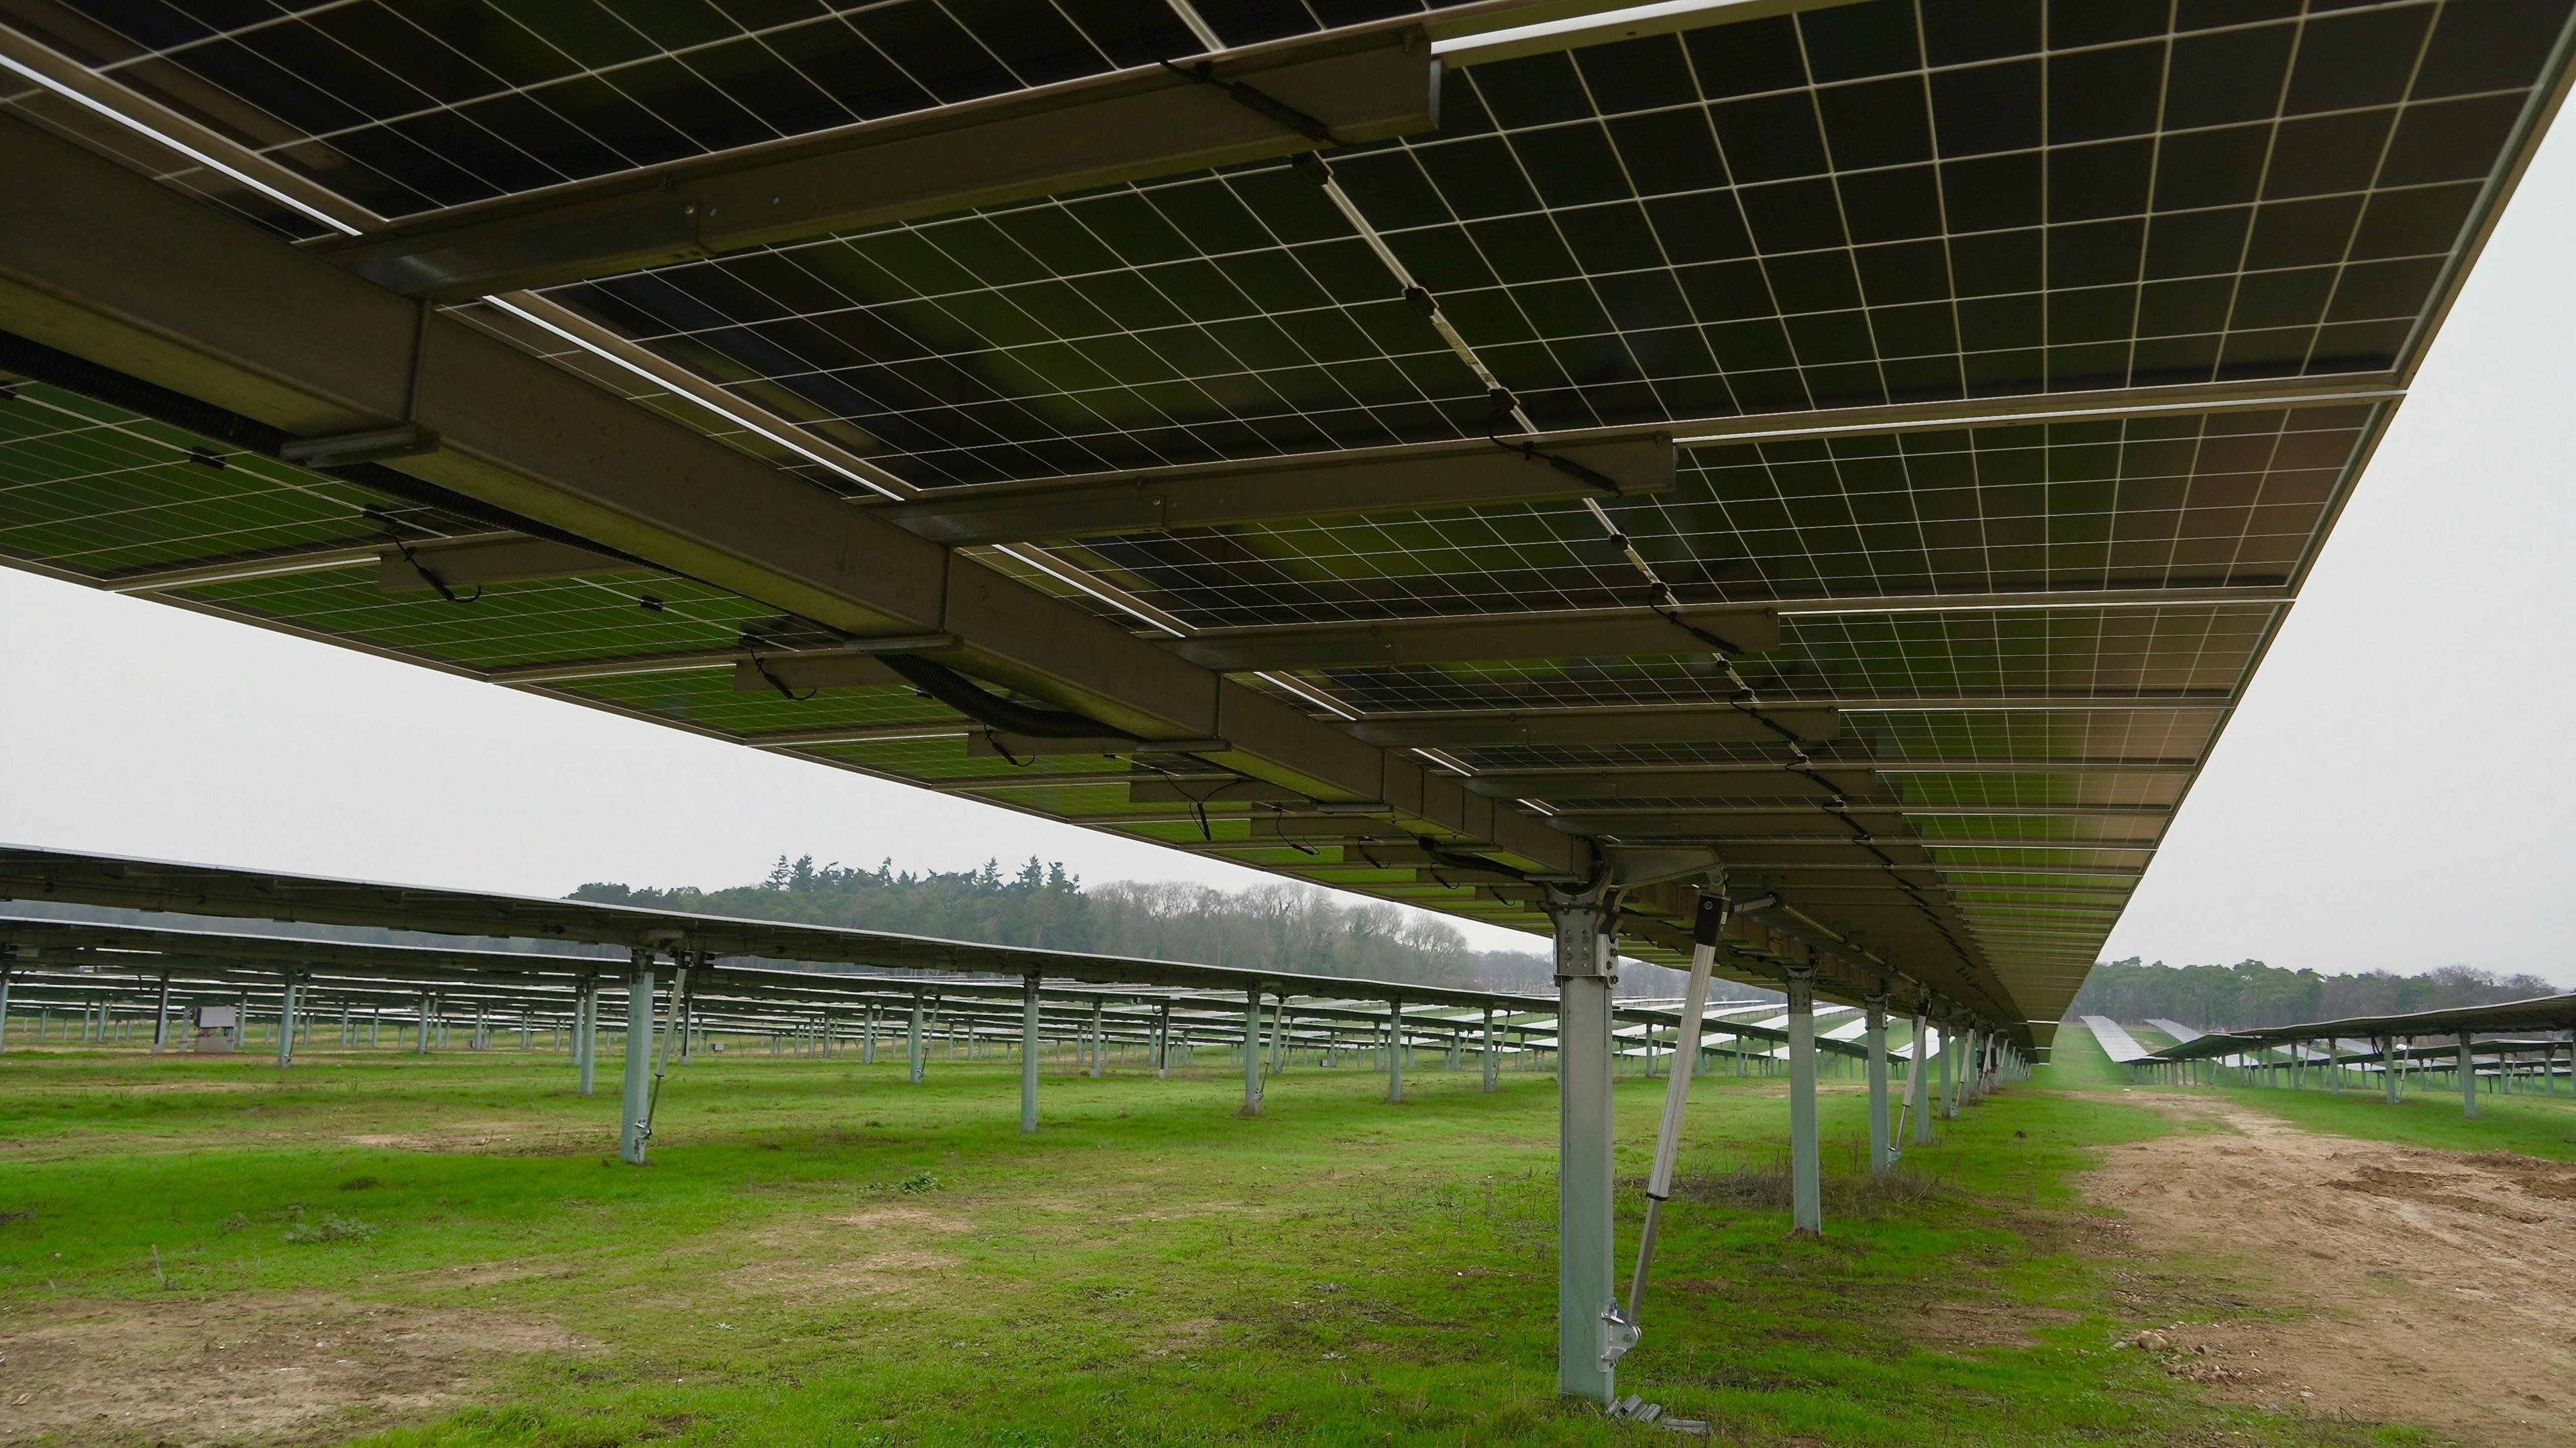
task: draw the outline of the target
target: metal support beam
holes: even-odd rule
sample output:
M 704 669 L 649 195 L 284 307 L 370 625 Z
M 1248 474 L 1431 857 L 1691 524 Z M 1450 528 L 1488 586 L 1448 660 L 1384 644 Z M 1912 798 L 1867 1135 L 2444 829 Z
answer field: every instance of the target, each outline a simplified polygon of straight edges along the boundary
M 1034 1133 L 1038 1128 L 1039 1061 L 1041 1048 L 1040 1029 L 1040 977 L 1033 973 L 1026 976 L 1021 1035 L 1021 1083 L 1020 1131 L 1025 1134 Z
M 1820 1152 L 1817 1117 L 1814 1012 L 1814 971 L 1809 967 L 1793 966 L 1787 972 L 1790 1158 L 1792 1183 L 1793 1235 L 1821 1236 Z
M 594 1095 L 596 1084 L 598 1010 L 601 984 L 595 976 L 585 976 L 580 984 L 577 999 L 573 1049 L 576 1055 L 578 1078 L 578 1094 L 587 1097 Z
M 1927 1048 L 1932 1028 L 1928 1014 L 1918 1007 L 1912 1018 L 1912 1037 L 1908 1083 L 1914 1144 L 1929 1145 L 1934 1141 L 1934 1129 L 1931 1122 L 1932 1098 L 1930 1092 L 1933 1063 Z
M 1333 516 L 1638 495 L 1671 489 L 1675 452 L 1666 438 L 1539 439 L 1531 454 L 1496 448 L 1489 442 L 1365 450 L 1020 484 L 941 489 L 926 499 L 884 505 L 873 511 L 916 535 L 953 547 Z M 1591 476 L 1550 465 L 1551 456 L 1575 464 Z
M 293 971 L 286 971 L 286 989 L 278 993 L 278 1069 L 285 1069 L 296 1063 L 296 994 L 300 988 Z
M 1426 712 L 1364 716 L 1348 726 L 1364 742 L 1391 748 L 1474 748 L 1637 743 L 1744 742 L 1772 743 L 1780 738 L 1774 724 L 1808 743 L 1827 742 L 1839 736 L 1838 716 L 1833 709 L 1799 706 L 1764 708 L 1758 716 L 1720 703 L 1706 705 L 1504 711 Z
M 151 1053 L 158 1055 L 166 1049 L 169 1017 L 170 977 L 166 971 L 160 976 L 157 997 L 155 1025 Z M 5 973 L 0 973 L 0 1036 L 5 1036 L 5 998 L 6 984 Z
M 1403 1014 L 1403 1004 L 1400 997 L 1390 997 L 1388 1075 L 1387 1102 L 1400 1105 L 1404 1100 L 1403 1070 L 1407 1038 Z
M 1319 142 L 1228 93 L 1235 83 L 1322 123 L 1335 143 L 1356 144 L 1429 130 L 1437 121 L 1437 66 L 1422 35 L 1382 32 L 1302 38 L 1231 52 L 1203 85 L 1179 67 L 1142 66 L 610 176 L 463 207 L 323 248 L 337 263 L 392 290 L 450 301 L 635 269 L 777 242 L 1315 150 Z
M 1483 1010 L 1482 1051 L 1482 1092 L 1491 1094 L 1497 1091 L 1499 1062 L 1495 1038 L 1494 1009 L 1489 1003 Z
M 1560 896 L 1550 900 L 1559 1009 L 1560 1159 L 1559 1394 L 1606 1405 L 1615 1399 L 1615 1366 L 1633 1331 L 1617 1311 L 1614 1259 L 1611 996 L 1616 984 L 1614 944 L 1601 898 Z
M 1581 852 L 1532 816 L 1474 799 L 1422 762 L 1360 743 L 1334 724 L 1179 659 L 1118 625 L 951 554 L 806 482 L 564 371 L 457 316 L 434 314 L 177 192 L 16 120 L 0 120 L 0 170 L 11 177 L 10 205 L 0 208 L 0 328 L 299 436 L 334 435 L 409 417 L 440 436 L 439 451 L 383 465 L 610 550 L 650 561 L 855 638 L 953 632 L 961 642 L 938 662 L 1142 738 L 1226 740 L 1232 748 L 1211 762 L 1327 800 L 1390 802 L 1400 822 L 1443 837 L 1484 840 L 1516 868 L 1572 876 Z M 1155 68 L 1156 82 L 1276 131 L 1276 122 Z M 524 685 L 540 676 L 492 671 Z M 1427 55 L 1408 60 L 1427 81 Z M 1313 144 L 1289 132 L 1291 151 Z
M 1945 1021 L 1941 1028 L 1942 1045 L 1939 1055 L 1939 1090 L 1942 1098 L 1940 1112 L 1943 1120 L 1957 1120 L 1959 1107 L 1958 1056 L 1959 1042 L 1954 1021 Z
M 2466 1119 L 2477 1119 L 2480 1114 L 2476 1068 L 2473 1055 L 2471 1034 L 2464 1032 L 2458 1036 L 2456 1058 L 2465 1115 Z
M 1779 646 L 1778 615 L 1762 607 L 1722 606 L 1681 609 L 1671 617 L 1652 609 L 1612 609 L 1458 618 L 1391 620 L 1368 624 L 1285 625 L 1201 631 L 1166 645 L 1181 657 L 1208 669 L 1229 673 L 1354 666 L 1447 663 L 1520 658 L 1603 657 L 1708 652 L 1712 636 L 1731 654 L 1761 653 Z
M 1155 1067 L 1157 1079 L 1168 1079 L 1170 1042 L 1171 1004 L 1166 1000 L 1158 1005 L 1154 1036 Z
M 1260 1043 L 1261 992 L 1257 986 L 1247 991 L 1243 1033 L 1243 1102 L 1240 1115 L 1257 1116 L 1262 1114 L 1262 1057 Z
M 1870 1162 L 1872 1174 L 1883 1176 L 1893 1168 L 1894 1159 L 1889 1091 L 1889 1066 L 1887 1050 L 1888 997 L 1881 995 L 1864 998 L 1870 1128 Z
M 1470 792 L 1497 799 L 1689 800 L 1698 808 L 1739 799 L 1748 807 L 1774 807 L 1773 802 L 1785 799 L 1856 802 L 1876 797 L 1882 808 L 1893 804 L 1893 796 L 1870 770 L 1819 765 L 1811 767 L 1648 769 L 1553 769 L 1480 771 L 1463 782 Z
M 1103 1058 L 1104 1050 L 1103 1015 L 1104 1002 L 1095 998 L 1091 1004 L 1088 1025 L 1088 1076 L 1094 1080 L 1102 1078 L 1104 1068 Z
M 647 1158 L 648 1115 L 651 1109 L 652 1043 L 651 1023 L 655 988 L 655 965 L 653 951 L 639 948 L 633 952 L 624 1038 L 625 1054 L 621 1108 L 621 1159 L 630 1164 L 643 1165 Z
M 921 1084 L 924 1079 L 925 1065 L 925 1045 L 923 1037 L 924 1009 L 922 996 L 916 991 L 911 998 L 907 1041 L 908 1079 L 909 1084 Z

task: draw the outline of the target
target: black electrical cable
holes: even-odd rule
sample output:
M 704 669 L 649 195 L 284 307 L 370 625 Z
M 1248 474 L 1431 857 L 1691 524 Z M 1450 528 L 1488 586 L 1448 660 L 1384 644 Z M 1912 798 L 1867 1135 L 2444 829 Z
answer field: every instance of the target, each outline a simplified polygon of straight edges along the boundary
M 809 701 L 819 693 L 819 689 L 808 691 L 801 695 L 794 692 L 786 682 L 770 669 L 759 654 L 755 652 L 749 658 L 756 672 L 789 702 L 798 703 Z
M 1214 78 L 1212 62 L 1200 61 L 1187 67 L 1158 57 L 1157 64 L 1194 83 L 1220 89 L 1233 101 L 1322 146 L 1340 147 L 1346 144 L 1334 134 L 1326 123 L 1241 81 L 1222 81 Z
M 1543 462 L 1555 470 L 1573 477 L 1603 492 L 1617 496 L 1622 490 L 1617 480 L 1572 459 L 1545 450 L 1528 441 L 1514 443 L 1489 433 L 1488 440 L 1508 452 L 1514 453 L 1528 460 Z
M 450 603 L 477 603 L 484 595 L 483 587 L 478 585 L 471 597 L 460 597 L 442 577 L 420 561 L 411 546 L 389 527 L 387 536 L 407 564 L 443 598 Z
M 1144 743 L 1140 737 L 1082 714 L 1021 704 L 991 693 L 947 667 L 915 655 L 887 654 L 878 656 L 888 669 L 934 699 L 995 730 L 1037 738 L 1108 738 Z

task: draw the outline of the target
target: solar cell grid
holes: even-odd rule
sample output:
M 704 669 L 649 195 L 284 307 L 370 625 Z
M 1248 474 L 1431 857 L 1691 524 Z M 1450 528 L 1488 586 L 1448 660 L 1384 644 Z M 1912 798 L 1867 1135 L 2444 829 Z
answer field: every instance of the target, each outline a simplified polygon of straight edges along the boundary
M 707 0 L 399 0 L 242 6 L 213 0 L 13 0 L 0 14 L 32 36 L 388 218 L 691 157 L 1188 54 L 1201 48 L 1169 7 L 1116 0 L 880 0 L 843 4 L 720 4 Z
M 1690 448 L 1675 492 L 1601 503 L 1618 530 L 1686 603 L 2285 582 L 2295 574 L 2377 409 L 2339 406 Z M 1567 503 L 1305 520 L 1100 537 L 1059 545 L 1057 552 L 1198 628 L 1641 605 L 1654 594 L 1585 505 Z
M 488 585 L 470 602 L 451 602 L 433 593 L 388 594 L 378 589 L 372 568 L 246 580 L 186 591 L 186 595 L 252 614 L 288 619 L 303 626 L 352 636 L 447 663 L 478 669 L 524 664 L 731 648 L 744 621 L 761 616 L 756 607 L 735 596 L 678 578 L 619 575 Z
M 386 541 L 398 530 L 411 539 L 474 529 L 462 520 L 204 439 L 73 393 L 33 382 L 16 384 L 13 399 L 0 403 L 0 551 L 99 574 L 303 545 Z
M 1839 816 L 1780 772 L 1785 743 L 1579 742 L 1412 751 L 1437 768 L 1544 772 L 1495 782 L 1616 841 L 1722 840 L 1730 863 L 1899 954 L 1942 955 L 1948 929 L 2044 1014 L 2078 979 L 2269 637 L 2389 404 L 2229 400 L 2041 423 L 1892 426 L 1692 442 L 1692 424 L 1845 405 L 2306 376 L 2393 396 L 2498 174 L 2568 14 L 2554 0 L 2409 0 L 2355 7 L 2066 0 L 1876 0 L 1738 22 L 1717 6 L 1696 29 L 1452 69 L 1438 131 L 1327 153 L 1339 192 L 1269 161 L 871 228 L 548 289 L 548 299 L 921 488 L 1478 436 L 1500 424 L 1488 370 L 1539 428 L 1668 429 L 1685 441 L 1678 486 L 1658 495 L 1137 532 L 960 550 L 1082 611 L 1146 633 L 1638 606 L 1652 600 L 1789 603 L 1778 648 L 1729 662 L 1704 653 L 1328 668 L 1237 678 L 1312 713 L 1432 711 L 1832 700 L 1851 709 L 1814 767 L 1880 766 Z M 404 214 L 1191 52 L 1404 12 L 1404 1 L 893 0 L 864 6 L 385 0 L 256 8 L 189 0 L 0 0 L 10 24 L 382 215 Z M 191 435 L 32 385 L 0 408 L 0 551 L 96 573 L 384 536 L 390 512 L 429 535 L 463 525 L 267 459 L 190 462 Z M 1294 871 L 1521 918 L 1361 848 L 1251 841 L 1237 800 L 1203 823 L 1122 757 L 969 755 L 963 736 L 793 743 L 795 738 L 953 717 L 904 688 L 744 691 L 722 665 L 545 685 L 599 705 Z M 190 587 L 187 601 L 466 668 L 834 644 L 837 637 L 720 590 L 637 574 L 490 586 L 473 602 L 381 593 L 364 561 L 349 568 Z M 698 403 L 479 306 L 468 315 L 633 400 L 843 495 L 857 485 Z M 2240 602 L 2078 601 L 2085 590 L 2264 589 Z M 1974 597 L 2039 592 L 2070 606 L 1992 607 Z M 1399 294 L 1418 278 L 1451 328 Z
M 2388 368 L 2402 353 L 2539 61 L 2465 57 L 2527 28 L 2540 7 L 2427 2 L 2351 16 L 2274 16 L 2108 42 L 2064 15 L 1999 54 L 1951 43 L 1956 12 L 1879 2 L 1470 67 L 1448 78 L 1439 133 L 1335 155 L 1343 190 L 1542 427 L 1640 424 L 1857 402 Z M 555 292 L 650 344 L 730 353 L 731 365 L 806 397 L 805 416 L 848 422 L 882 439 L 889 465 L 926 485 L 1477 434 L 1489 424 L 1482 388 L 1319 193 L 1286 167 L 1267 163 L 722 258 Z M 2160 114 L 2167 63 L 2233 76 Z M 2387 79 L 2388 46 L 2420 62 Z
M 2200 758 L 2223 718 L 2217 709 L 2111 710 L 2033 710 L 1858 712 L 1843 715 L 1845 735 L 1860 738 L 1880 758 Z

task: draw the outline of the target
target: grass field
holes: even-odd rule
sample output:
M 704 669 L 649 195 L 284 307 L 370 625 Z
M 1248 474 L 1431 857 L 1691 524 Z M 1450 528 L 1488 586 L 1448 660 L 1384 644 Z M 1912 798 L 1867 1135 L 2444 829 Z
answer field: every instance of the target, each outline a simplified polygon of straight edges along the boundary
M 1512 1074 L 1488 1097 L 1474 1072 L 1412 1072 L 1404 1106 L 1384 1104 L 1375 1075 L 1299 1069 L 1271 1082 L 1266 1117 L 1236 1117 L 1240 1078 L 1216 1066 L 1164 1082 L 1132 1069 L 1099 1081 L 1049 1074 L 1039 1136 L 1016 1133 L 1016 1067 L 934 1060 L 926 1085 L 906 1086 L 900 1065 L 740 1056 L 693 1063 L 665 1089 L 651 1167 L 613 1161 L 613 1097 L 577 1098 L 560 1057 L 486 1054 L 311 1056 L 285 1076 L 259 1061 L 11 1051 L 0 1067 L 0 1332 L 188 1304 L 248 1319 L 332 1311 L 443 1312 L 503 1339 L 525 1323 L 578 1337 L 573 1347 L 489 1358 L 467 1396 L 408 1411 L 390 1390 L 366 1395 L 302 1438 L 403 1444 L 1580 1443 L 1669 1440 L 1554 1400 L 1554 1087 L 1546 1075 Z M 1782 1082 L 1721 1076 L 1699 1086 L 1640 1347 L 1622 1367 L 1622 1388 L 1716 1424 L 1720 1441 L 1769 1444 L 2316 1444 L 2424 1442 L 2412 1432 L 2316 1422 L 2211 1402 L 2114 1343 L 2130 1329 L 2185 1313 L 2206 1286 L 2175 1265 L 2124 1259 L 2075 1184 L 2094 1147 L 2174 1129 L 2161 1114 L 2112 1099 L 2124 1077 L 2070 1030 L 2060 1065 L 1972 1110 L 1882 1189 L 1858 1173 L 1864 1102 L 1846 1082 L 1826 1091 L 1827 1239 L 1789 1242 L 1777 1163 L 1786 1112 Z M 1619 1086 L 1622 1174 L 1642 1175 L 1663 1083 Z M 2279 1110 L 2365 1114 L 2375 1103 L 2307 1093 Z M 0 1367 L 0 1402 L 47 1387 Z M 1636 1188 L 1623 1184 L 1623 1252 L 1632 1250 Z M 112 1420 L 64 1440 L 119 1442 Z
M 2555 1095 L 2545 1092 L 2536 1080 L 2511 1095 L 2497 1095 L 2482 1081 L 2478 1121 L 2467 1120 L 2459 1091 L 2449 1079 L 2427 1086 L 2408 1081 L 2396 1106 L 2386 1103 L 2382 1082 L 2355 1077 L 2339 1091 L 2331 1090 L 2313 1073 L 2303 1088 L 2226 1086 L 2135 1086 L 2136 1093 L 2188 1091 L 2268 1112 L 2304 1129 L 2404 1146 L 2467 1151 L 2503 1150 L 2557 1161 L 2576 1161 L 2576 1088 L 2562 1080 Z M 2100 1089 L 2133 1089 L 2125 1072 L 2109 1061 L 2088 1031 L 2069 1028 L 2057 1033 L 2055 1084 L 2070 1085 L 2080 1078 Z M 2143 1042 L 2146 1032 L 2133 1025 L 2131 1032 Z

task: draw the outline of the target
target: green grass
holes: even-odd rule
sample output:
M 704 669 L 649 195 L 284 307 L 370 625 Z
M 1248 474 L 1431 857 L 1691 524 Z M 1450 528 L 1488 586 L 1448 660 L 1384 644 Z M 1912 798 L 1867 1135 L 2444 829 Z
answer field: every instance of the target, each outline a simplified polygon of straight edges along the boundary
M 2065 1027 L 2058 1032 L 2046 1082 L 2062 1087 L 2147 1094 L 2184 1092 L 2270 1113 L 2302 1129 L 2392 1144 L 2455 1151 L 2505 1151 L 2557 1161 L 2576 1161 L 2576 1090 L 2561 1080 L 2557 1095 L 2543 1094 L 2534 1081 L 2529 1091 L 2497 1096 L 2482 1081 L 2479 1119 L 2467 1120 L 2457 1086 L 2447 1077 L 2429 1085 L 2409 1079 L 2396 1107 L 2385 1102 L 2383 1082 L 2353 1077 L 2341 1091 L 2328 1090 L 2321 1073 L 2308 1073 L 2304 1087 L 2227 1085 L 2180 1087 L 2136 1084 L 2104 1054 L 2088 1029 Z
M 2304 1089 L 2227 1087 L 2195 1089 L 2218 1094 L 2238 1104 L 2271 1113 L 2304 1129 L 2400 1145 L 2458 1151 L 2505 1151 L 2560 1161 L 2576 1161 L 2576 1104 L 2564 1090 L 2554 1097 L 2539 1094 L 2503 1096 L 2481 1094 L 2479 1119 L 2467 1120 L 2460 1095 L 2454 1089 L 2408 1090 L 2394 1108 L 2386 1103 L 2378 1081 L 2332 1093 L 2312 1079 Z
M 1554 1399 L 1554 1088 L 1548 1076 L 1510 1073 L 1492 1096 L 1426 1058 L 1395 1107 L 1374 1075 L 1300 1068 L 1271 1083 L 1266 1117 L 1237 1118 L 1239 1076 L 1217 1067 L 1159 1082 L 1132 1070 L 1096 1082 L 1049 1073 L 1040 1136 L 1016 1133 L 1016 1066 L 933 1061 L 926 1085 L 904 1085 L 899 1065 L 740 1057 L 691 1065 L 666 1087 L 650 1168 L 613 1162 L 613 1097 L 577 1098 L 559 1057 L 315 1055 L 285 1077 L 257 1061 L 13 1052 L 0 1060 L 0 1213 L 29 1213 L 0 1225 L 0 1309 L 21 1324 L 121 1300 L 260 1301 L 280 1292 L 504 1313 L 564 1326 L 603 1347 L 502 1369 L 479 1406 L 363 1440 L 391 1445 L 1134 1443 L 1458 1444 L 1672 1441 Z M 2158 1113 L 2113 1100 L 2018 1086 L 1971 1110 L 1885 1190 L 1858 1173 L 1864 1102 L 1847 1081 L 1825 1093 L 1828 1237 L 1792 1243 L 1777 1192 L 1785 1101 L 1780 1081 L 1719 1076 L 1698 1088 L 1639 1348 L 1622 1367 L 1622 1386 L 1752 1444 L 2420 1443 L 2412 1432 L 2320 1423 L 2210 1402 L 2113 1341 L 2174 1305 L 2114 1299 L 2096 1260 L 2104 1248 L 2075 1180 L 2098 1147 L 2171 1129 Z M 1631 1079 L 1618 1086 L 1622 1176 L 1642 1175 L 1664 1083 Z M 2117 1086 L 2066 1052 L 2040 1085 Z M 1638 1189 L 1623 1182 L 1621 1253 L 1632 1252 Z

